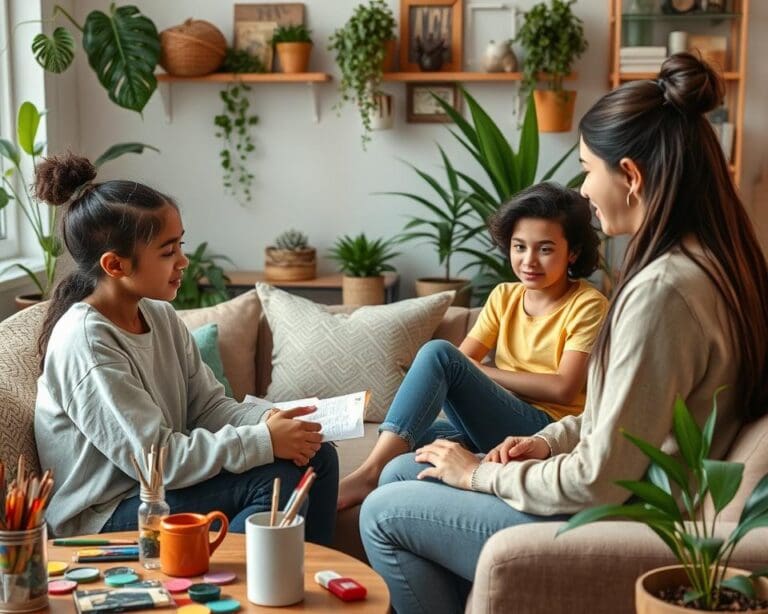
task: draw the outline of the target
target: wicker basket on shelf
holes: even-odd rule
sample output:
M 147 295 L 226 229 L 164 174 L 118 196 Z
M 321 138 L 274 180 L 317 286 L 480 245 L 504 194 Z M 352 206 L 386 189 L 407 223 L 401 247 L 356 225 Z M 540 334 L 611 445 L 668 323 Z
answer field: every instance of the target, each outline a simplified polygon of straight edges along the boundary
M 203 20 L 194 20 L 190 18 L 182 24 L 164 30 L 160 33 L 161 51 L 160 65 L 171 75 L 177 76 L 190 77 L 207 75 L 217 70 L 221 65 L 224 59 L 226 50 L 226 39 L 220 30 L 210 22 Z

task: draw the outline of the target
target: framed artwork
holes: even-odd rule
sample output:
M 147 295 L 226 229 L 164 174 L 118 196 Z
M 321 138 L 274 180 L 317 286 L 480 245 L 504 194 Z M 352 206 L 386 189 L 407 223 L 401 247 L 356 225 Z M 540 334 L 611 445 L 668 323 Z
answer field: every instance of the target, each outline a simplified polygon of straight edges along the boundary
M 460 111 L 460 100 L 458 86 L 454 81 L 444 83 L 406 83 L 406 96 L 407 106 L 406 113 L 407 123 L 448 123 L 453 122 L 449 115 L 445 114 L 443 109 L 431 94 L 434 94 L 450 104 L 455 110 Z
M 419 71 L 417 47 L 417 38 L 423 42 L 429 41 L 434 42 L 443 41 L 445 46 L 442 71 L 462 71 L 463 15 L 462 0 L 400 0 L 400 71 Z
M 305 7 L 303 3 L 282 3 L 278 4 L 268 3 L 249 3 L 247 4 L 235 4 L 234 9 L 234 19 L 236 24 L 239 21 L 256 21 L 277 22 L 278 25 L 298 25 L 304 23 L 305 13 Z
M 234 47 L 239 50 L 245 50 L 260 59 L 269 73 L 272 69 L 273 57 L 273 48 L 270 42 L 275 29 L 282 25 L 296 25 L 304 23 L 305 7 L 303 3 L 250 3 L 246 4 L 234 4 Z

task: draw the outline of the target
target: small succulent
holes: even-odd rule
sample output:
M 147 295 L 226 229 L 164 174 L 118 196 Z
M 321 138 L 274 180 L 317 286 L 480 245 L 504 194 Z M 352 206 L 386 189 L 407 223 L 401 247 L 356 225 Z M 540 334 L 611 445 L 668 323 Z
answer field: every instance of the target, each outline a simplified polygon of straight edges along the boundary
M 272 39 L 273 44 L 281 43 L 302 42 L 312 43 L 311 36 L 310 38 L 311 31 L 302 24 L 296 24 L 294 25 L 287 25 L 279 26 L 274 32 Z
M 290 229 L 280 234 L 276 239 L 275 243 L 277 248 L 285 250 L 298 251 L 306 249 L 308 245 L 308 237 L 300 231 L 294 229 Z

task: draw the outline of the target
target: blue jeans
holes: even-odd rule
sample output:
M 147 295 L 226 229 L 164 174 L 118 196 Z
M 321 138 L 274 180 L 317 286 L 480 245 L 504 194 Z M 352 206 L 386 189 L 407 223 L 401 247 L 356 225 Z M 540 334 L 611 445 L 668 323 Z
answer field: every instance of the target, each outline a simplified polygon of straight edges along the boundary
M 166 491 L 166 499 L 172 514 L 185 512 L 205 514 L 214 510 L 221 510 L 230 520 L 230 532 L 245 533 L 245 520 L 251 514 L 270 510 L 274 477 L 281 477 L 280 508 L 284 508 L 290 495 L 307 467 L 298 467 L 291 461 L 279 459 L 270 464 L 255 467 L 240 474 L 235 474 L 224 471 L 210 479 L 190 487 Z M 300 512 L 306 519 L 306 540 L 325 545 L 331 545 L 335 525 L 339 475 L 338 459 L 335 447 L 325 442 L 310 463 L 317 475 L 309 496 Z M 102 532 L 137 530 L 137 516 L 140 499 L 136 496 L 122 501 L 112 516 L 102 528 Z
M 370 564 L 385 580 L 390 592 L 392 607 L 400 614 L 437 612 L 448 614 L 463 612 L 481 549 L 487 540 L 498 531 L 511 526 L 535 522 L 563 520 L 568 516 L 545 517 L 519 512 L 494 495 L 457 489 L 432 480 L 416 481 L 416 475 L 430 464 L 416 463 L 412 453 L 397 457 L 388 464 L 381 476 L 379 486 L 363 502 L 360 517 L 360 532 Z
M 448 341 L 432 340 L 422 346 L 397 393 L 379 431 L 391 431 L 406 440 L 412 449 L 431 442 L 438 438 L 461 440 L 473 452 L 487 452 L 510 435 L 528 436 L 536 433 L 552 421 L 548 414 L 524 401 L 494 382 L 472 363 L 461 351 Z M 435 421 L 442 408 L 449 419 Z

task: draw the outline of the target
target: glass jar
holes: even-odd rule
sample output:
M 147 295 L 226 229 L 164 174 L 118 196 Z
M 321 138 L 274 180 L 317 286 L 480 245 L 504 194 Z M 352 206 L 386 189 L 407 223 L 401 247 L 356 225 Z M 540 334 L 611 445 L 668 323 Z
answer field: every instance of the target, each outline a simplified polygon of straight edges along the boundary
M 48 604 L 47 581 L 47 552 L 46 545 L 47 537 L 46 526 L 43 522 L 39 527 L 23 531 L 0 531 L 0 612 L 7 613 L 30 612 L 46 608 Z
M 156 492 L 149 492 L 142 490 L 140 494 L 141 503 L 138 509 L 138 528 L 139 560 L 144 569 L 160 569 L 160 521 L 169 514 L 170 509 L 164 498 L 164 488 Z

